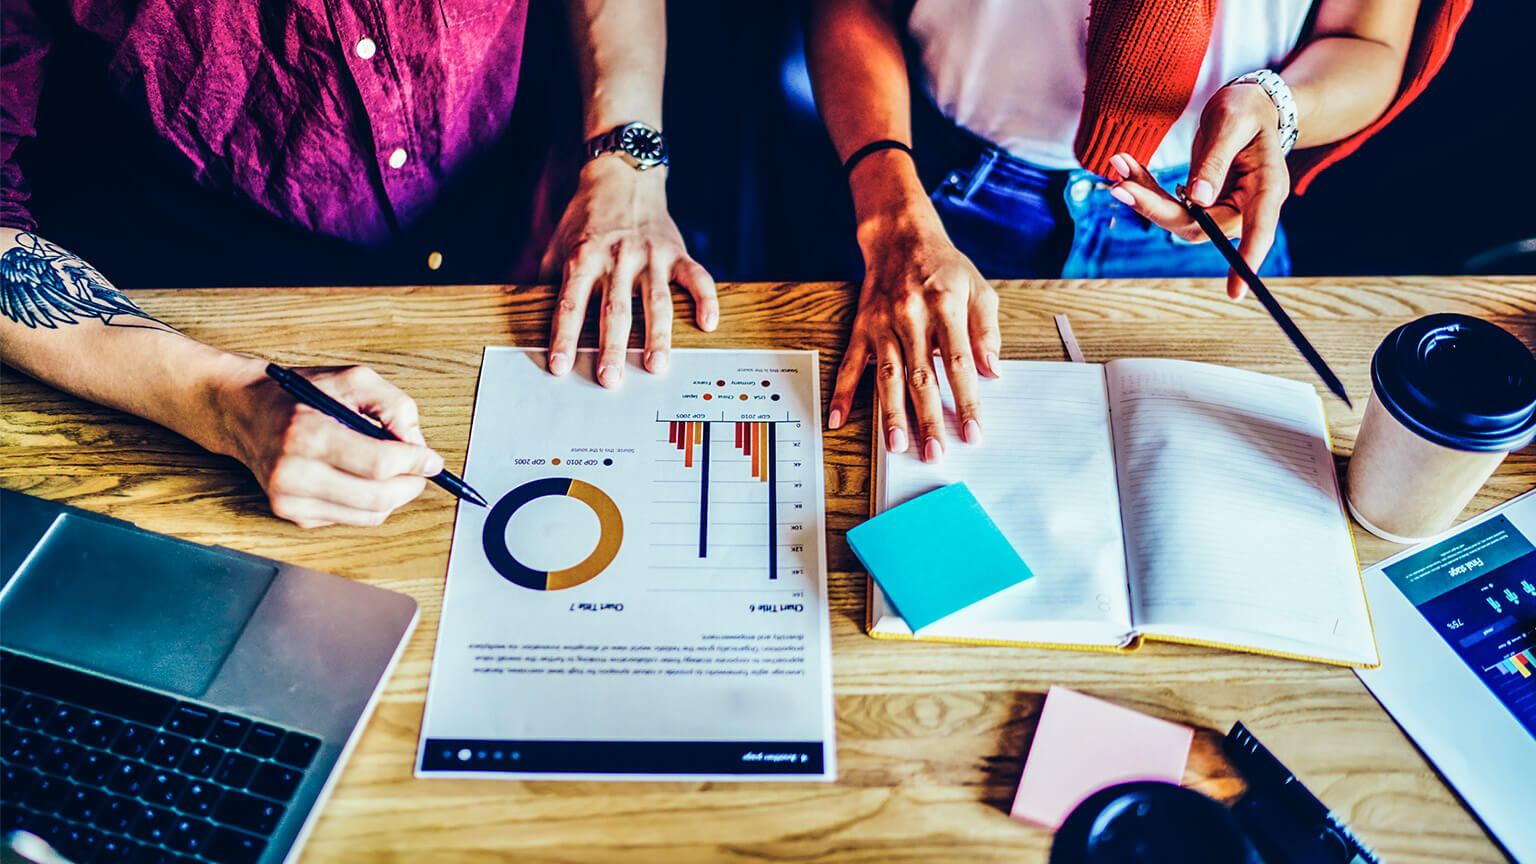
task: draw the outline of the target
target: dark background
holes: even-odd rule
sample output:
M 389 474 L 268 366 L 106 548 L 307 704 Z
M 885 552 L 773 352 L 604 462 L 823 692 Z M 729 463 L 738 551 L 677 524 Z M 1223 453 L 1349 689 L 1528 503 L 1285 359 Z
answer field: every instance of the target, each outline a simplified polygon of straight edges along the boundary
M 508 277 L 507 250 L 529 235 L 525 168 L 542 166 L 546 135 L 554 134 L 574 176 L 579 101 L 559 2 L 534 0 L 513 129 L 540 131 L 515 135 L 444 191 L 432 214 L 389 249 L 365 250 L 302 232 L 189 180 L 183 164 L 106 85 L 101 46 L 60 37 L 51 54 L 36 138 L 17 151 L 33 188 L 32 208 L 44 235 L 86 257 L 121 287 L 458 282 L 502 282 Z M 1305 197 L 1292 196 L 1284 211 L 1296 275 L 1536 274 L 1536 161 L 1530 149 L 1536 103 L 1530 35 L 1536 32 L 1536 1 L 1476 0 L 1446 65 L 1416 102 L 1352 156 L 1322 173 Z M 800 15 L 804 2 L 670 0 L 665 126 L 673 152 L 668 184 L 672 212 L 693 254 L 721 281 L 853 280 L 862 276 L 849 198 L 832 146 L 815 112 L 803 56 Z M 440 249 L 449 263 L 436 273 L 424 267 L 426 249 Z M 52 7 L 61 37 L 73 29 L 61 7 Z
M 1478 0 L 1463 26 L 1449 60 L 1421 97 L 1348 159 L 1324 171 L 1303 197 L 1292 196 L 1283 214 L 1297 275 L 1421 275 L 1469 273 L 1536 273 L 1536 185 L 1529 178 L 1536 161 L 1531 145 L 1536 125 L 1536 85 L 1530 76 L 1536 65 L 1528 40 L 1536 30 L 1536 3 L 1529 0 Z M 814 110 L 804 68 L 798 4 L 671 0 L 665 111 L 673 159 L 668 183 L 672 210 L 694 254 L 721 280 L 781 281 L 859 278 L 861 264 L 853 238 L 852 208 L 833 150 Z M 1515 255 L 1509 245 L 1527 240 L 1525 255 Z

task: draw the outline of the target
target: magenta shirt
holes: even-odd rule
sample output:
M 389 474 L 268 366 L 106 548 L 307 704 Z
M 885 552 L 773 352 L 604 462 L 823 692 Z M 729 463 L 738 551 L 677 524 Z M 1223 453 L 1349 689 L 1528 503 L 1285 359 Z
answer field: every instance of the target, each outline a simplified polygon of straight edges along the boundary
M 382 245 L 419 217 L 454 173 L 506 132 L 516 92 L 527 14 L 527 0 L 120 0 L 69 0 L 67 19 L 106 50 L 111 84 L 185 160 L 187 172 L 198 182 L 250 200 L 277 217 L 304 229 L 364 245 Z M 0 158 L 4 158 L 0 224 L 37 230 L 26 205 L 29 191 L 14 156 L 19 142 L 32 135 L 52 37 L 37 0 L 5 0 L 0 5 Z

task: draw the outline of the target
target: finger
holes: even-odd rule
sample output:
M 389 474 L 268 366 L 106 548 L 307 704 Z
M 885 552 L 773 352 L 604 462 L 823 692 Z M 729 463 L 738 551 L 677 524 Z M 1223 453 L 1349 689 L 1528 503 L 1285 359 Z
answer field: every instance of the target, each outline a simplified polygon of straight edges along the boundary
M 426 447 L 420 427 L 419 410 L 415 401 L 402 390 L 367 366 L 353 366 L 313 380 L 316 386 L 361 413 L 377 420 L 387 429 L 402 440 Z
M 382 524 L 389 513 L 361 510 L 321 500 L 282 495 L 269 496 L 269 503 L 274 515 L 291 522 L 305 529 L 310 529 L 338 524 L 359 527 L 372 527 Z
M 616 387 L 621 385 L 626 352 L 632 321 L 632 302 L 636 282 L 645 263 L 645 255 L 638 246 L 623 242 L 619 247 L 606 287 L 600 322 L 600 350 L 597 380 L 604 387 Z
M 854 331 L 837 372 L 828 418 L 828 428 L 834 430 L 839 429 L 851 414 L 852 398 L 870 358 L 869 342 L 862 332 L 861 325 L 856 323 Z
M 974 355 L 983 374 L 995 378 L 1002 376 L 999 358 L 1001 347 L 1001 337 L 998 319 L 998 308 L 999 302 L 997 293 L 987 281 L 983 280 L 978 282 L 973 290 L 969 311 L 968 329 Z
M 957 309 L 946 315 L 937 328 L 937 339 L 955 402 L 955 408 L 963 442 L 973 444 L 981 443 L 981 414 L 975 356 L 969 335 L 966 309 Z M 942 429 L 942 412 L 940 417 Z
M 1276 234 L 1283 195 L 1277 195 L 1265 187 L 1242 213 L 1242 231 L 1238 249 L 1240 255 L 1254 273 L 1259 271 L 1272 246 Z M 1241 300 L 1248 289 L 1246 283 L 1235 270 L 1228 272 L 1227 291 L 1230 299 Z
M 380 509 L 357 507 L 322 498 L 275 492 L 271 493 L 269 499 L 274 514 L 305 528 L 310 528 L 333 524 L 340 524 L 359 527 L 370 527 L 382 524 L 391 512 L 416 497 L 420 492 L 419 488 L 412 492 L 407 489 L 398 491 L 395 497 L 401 499 L 398 504 Z M 424 482 L 417 477 L 414 482 L 424 488 Z
M 1196 131 L 1191 152 L 1188 193 L 1192 201 L 1205 207 L 1213 205 L 1226 184 L 1233 160 L 1253 139 L 1258 130 L 1249 123 L 1228 115 L 1228 119 L 1214 119 L 1209 123 L 1204 116 Z
M 671 279 L 690 292 L 695 302 L 696 318 L 699 327 L 705 331 L 713 331 L 718 325 L 720 314 L 716 283 L 706 269 L 690 258 L 685 256 L 679 258 L 673 265 Z
M 670 359 L 671 337 L 674 313 L 669 278 L 670 269 L 653 254 L 644 280 L 643 291 L 646 327 L 644 366 L 648 371 L 659 374 L 668 368 Z
M 548 363 L 551 375 L 564 375 L 572 368 L 588 303 L 595 283 L 602 272 L 601 258 L 593 253 L 579 253 L 577 258 L 567 264 L 563 281 L 557 300 L 553 321 Z
M 909 398 L 913 404 L 918 425 L 916 440 L 919 444 L 921 458 L 926 462 L 936 462 L 943 455 L 943 408 L 936 371 L 933 364 L 933 343 L 929 337 L 929 329 L 922 317 L 904 316 L 898 320 L 896 330 L 901 343 L 906 366 L 906 380 Z
M 405 442 L 381 441 L 356 432 L 322 416 L 311 424 L 304 418 L 296 418 L 295 432 L 308 438 L 295 449 L 296 454 L 317 460 L 359 478 L 378 481 L 401 476 L 433 477 L 444 469 L 444 461 L 440 455 L 427 447 Z
M 883 439 L 888 450 L 894 453 L 906 452 L 909 441 L 905 397 L 905 375 L 901 347 L 893 337 L 887 334 L 877 336 L 875 384 L 881 417 L 881 427 L 884 431 Z
M 369 480 L 346 472 L 318 460 L 294 457 L 282 460 L 273 470 L 268 480 L 268 491 L 275 504 L 280 499 L 290 503 L 301 500 L 318 501 L 361 512 L 377 514 L 379 519 L 418 496 L 425 487 L 425 479 L 419 476 L 398 476 L 380 481 Z
M 552 238 L 540 260 L 537 277 L 539 284 L 549 284 L 553 283 L 558 272 L 558 263 L 560 256 L 558 248 L 559 237 Z
M 1203 233 L 1180 201 L 1167 192 L 1149 172 L 1128 154 L 1118 154 L 1110 158 L 1112 165 L 1125 179 L 1111 187 L 1110 195 L 1130 207 L 1150 222 L 1184 239 L 1194 242 L 1204 239 Z

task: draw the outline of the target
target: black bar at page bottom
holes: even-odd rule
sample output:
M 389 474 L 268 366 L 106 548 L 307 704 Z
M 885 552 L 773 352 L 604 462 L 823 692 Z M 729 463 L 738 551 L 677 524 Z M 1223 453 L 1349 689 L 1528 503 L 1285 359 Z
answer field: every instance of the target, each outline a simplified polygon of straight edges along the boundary
M 511 740 L 427 739 L 421 762 L 422 772 L 471 772 L 720 775 L 818 775 L 824 772 L 822 742 L 555 741 Z

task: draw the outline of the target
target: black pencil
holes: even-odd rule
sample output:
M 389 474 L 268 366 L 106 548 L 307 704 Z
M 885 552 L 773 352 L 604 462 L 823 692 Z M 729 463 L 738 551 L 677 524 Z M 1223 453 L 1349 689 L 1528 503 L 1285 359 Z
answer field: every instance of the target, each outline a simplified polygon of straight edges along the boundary
M 1248 265 L 1203 207 L 1188 198 L 1186 189 L 1180 185 L 1177 191 L 1181 202 L 1212 242 L 1252 291 L 1271 316 L 1323 381 L 1330 391 L 1352 409 L 1352 403 L 1339 379 L 1259 278 Z

